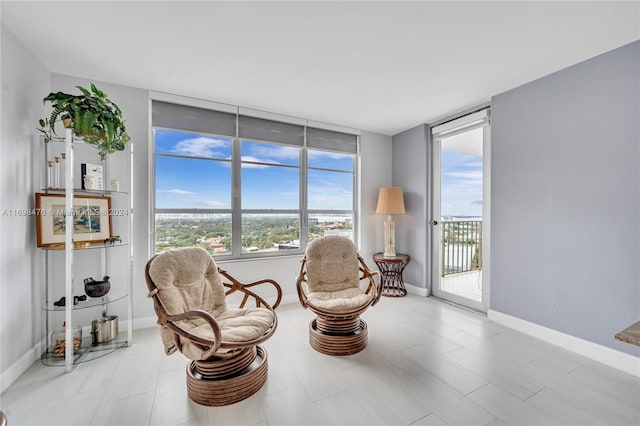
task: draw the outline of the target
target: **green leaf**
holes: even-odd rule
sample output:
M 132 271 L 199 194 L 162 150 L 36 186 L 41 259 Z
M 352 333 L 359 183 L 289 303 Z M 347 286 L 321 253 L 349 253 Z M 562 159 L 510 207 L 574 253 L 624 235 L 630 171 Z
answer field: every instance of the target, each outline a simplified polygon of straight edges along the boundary
M 90 97 L 91 96 L 91 92 L 90 92 L 85 88 L 81 86 L 76 86 L 86 97 Z

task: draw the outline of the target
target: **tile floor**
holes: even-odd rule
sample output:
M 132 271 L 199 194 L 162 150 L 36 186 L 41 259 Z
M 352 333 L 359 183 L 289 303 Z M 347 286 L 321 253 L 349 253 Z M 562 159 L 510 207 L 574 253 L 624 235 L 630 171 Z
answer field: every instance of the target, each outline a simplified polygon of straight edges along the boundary
M 7 414 L 10 426 L 27 425 L 462 425 L 640 425 L 640 379 L 504 327 L 481 316 L 429 298 L 409 295 L 403 298 L 384 298 L 362 316 L 368 323 L 369 345 L 362 353 L 345 357 L 331 357 L 313 351 L 307 344 L 307 327 L 312 314 L 295 303 L 278 307 L 279 327 L 274 336 L 264 345 L 268 351 L 269 375 L 266 385 L 255 395 L 234 405 L 223 407 L 204 407 L 191 402 L 186 395 L 185 374 L 186 359 L 179 354 L 168 357 L 163 354 L 157 328 L 138 330 L 134 333 L 134 344 L 103 358 L 79 365 L 68 375 L 61 368 L 44 366 L 38 361 L 2 395 L 2 410 Z

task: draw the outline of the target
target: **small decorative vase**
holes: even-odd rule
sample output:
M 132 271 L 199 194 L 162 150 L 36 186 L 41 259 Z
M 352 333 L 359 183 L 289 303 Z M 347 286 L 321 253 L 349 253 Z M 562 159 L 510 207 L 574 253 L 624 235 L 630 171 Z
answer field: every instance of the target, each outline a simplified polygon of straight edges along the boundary
M 96 281 L 91 277 L 84 279 L 85 292 L 88 296 L 96 298 L 101 297 L 105 295 L 109 292 L 110 288 L 109 276 L 104 276 L 102 281 Z

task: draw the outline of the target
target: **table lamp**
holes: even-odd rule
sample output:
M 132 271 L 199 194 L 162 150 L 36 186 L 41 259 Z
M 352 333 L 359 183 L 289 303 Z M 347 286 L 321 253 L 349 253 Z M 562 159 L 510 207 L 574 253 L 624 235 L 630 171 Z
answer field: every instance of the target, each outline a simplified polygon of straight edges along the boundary
M 379 191 L 378 203 L 377 204 L 376 213 L 388 214 L 387 221 L 384 222 L 384 257 L 395 257 L 395 224 L 392 219 L 392 214 L 405 214 L 402 187 L 381 187 Z

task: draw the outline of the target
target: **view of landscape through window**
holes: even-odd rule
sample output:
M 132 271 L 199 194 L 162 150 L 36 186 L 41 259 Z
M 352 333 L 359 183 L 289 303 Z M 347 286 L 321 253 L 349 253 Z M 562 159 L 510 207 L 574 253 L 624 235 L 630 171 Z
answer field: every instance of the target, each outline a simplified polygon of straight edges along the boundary
M 339 234 L 353 238 L 354 215 L 353 210 L 354 155 L 278 144 L 156 129 L 154 133 L 155 141 L 155 228 L 156 252 L 187 246 L 199 246 L 218 256 L 233 255 L 234 213 L 241 226 L 241 254 L 262 253 L 268 252 L 282 254 L 301 249 L 301 234 L 305 228 L 307 242 L 324 235 Z M 240 167 L 240 188 L 234 188 L 233 167 Z M 241 208 L 234 211 L 232 196 L 236 190 L 239 194 Z M 234 164 L 232 152 L 235 148 L 240 150 L 240 162 Z M 307 198 L 307 207 L 300 209 L 300 200 Z M 307 219 L 307 227 L 302 226 L 303 214 Z M 306 155 L 306 163 L 300 160 Z

